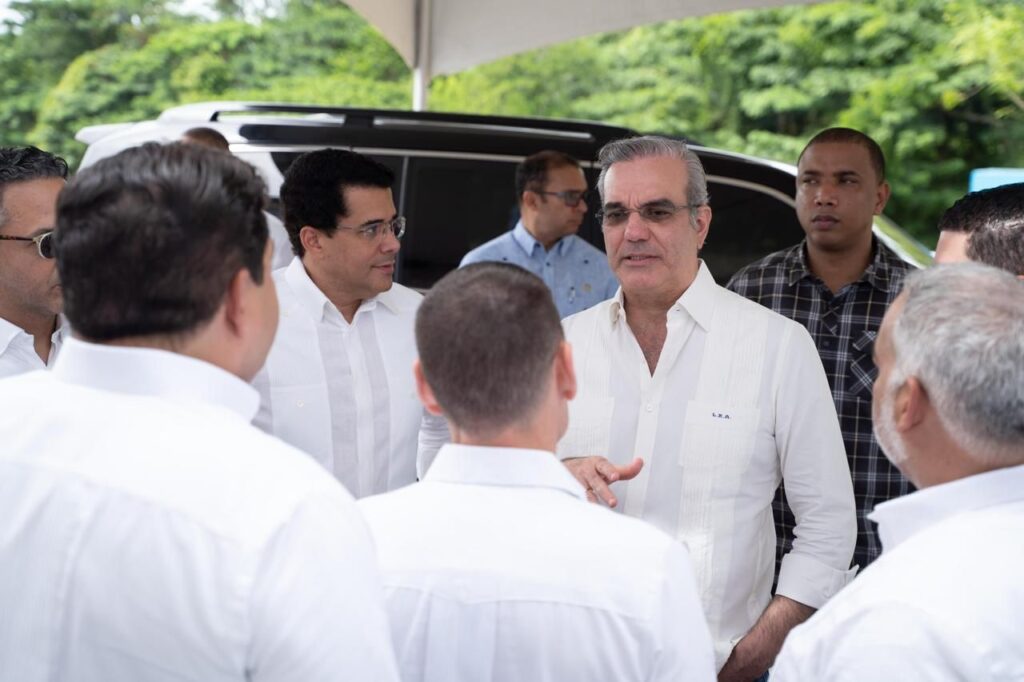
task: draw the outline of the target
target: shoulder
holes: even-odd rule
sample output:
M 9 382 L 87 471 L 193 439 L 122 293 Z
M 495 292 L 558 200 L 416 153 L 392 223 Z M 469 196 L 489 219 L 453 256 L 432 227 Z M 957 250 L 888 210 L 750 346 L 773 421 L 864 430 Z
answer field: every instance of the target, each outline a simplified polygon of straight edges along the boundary
M 569 316 L 562 320 L 563 331 L 568 340 L 573 341 L 575 336 L 582 334 L 587 336 L 602 319 L 609 320 L 611 316 L 612 305 L 617 305 L 616 298 L 608 299 L 582 311 Z
M 462 266 L 478 262 L 496 260 L 501 260 L 502 256 L 508 256 L 511 249 L 515 246 L 512 231 L 508 231 L 473 249 L 464 256 L 460 264 Z
M 770 254 L 743 267 L 735 273 L 726 285 L 728 289 L 742 293 L 741 289 L 748 289 L 756 286 L 766 278 L 781 275 L 787 271 L 786 262 L 797 249 L 801 248 L 802 243 Z
M 379 295 L 379 299 L 388 309 L 397 314 L 406 314 L 415 313 L 423 299 L 423 295 L 413 289 L 394 282 L 389 290 Z

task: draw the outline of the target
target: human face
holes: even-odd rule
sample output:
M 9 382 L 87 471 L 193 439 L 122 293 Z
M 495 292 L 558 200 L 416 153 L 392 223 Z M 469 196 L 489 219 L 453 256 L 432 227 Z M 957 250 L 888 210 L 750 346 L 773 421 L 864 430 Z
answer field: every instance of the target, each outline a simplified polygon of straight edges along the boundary
M 62 296 L 54 260 L 40 257 L 36 244 L 27 241 L 0 241 L 0 316 L 24 328 L 50 322 L 62 310 Z M 3 188 L 2 201 L 4 219 L 0 225 L 0 234 L 31 238 L 54 229 L 57 196 L 66 183 L 61 178 L 44 178 L 12 183 Z
M 936 247 L 934 259 L 934 264 L 939 264 L 954 263 L 968 261 L 967 248 L 970 234 L 966 232 L 959 232 L 947 230 L 942 230 L 940 234 Z
M 879 372 L 873 385 L 872 406 L 873 428 L 877 439 L 887 457 L 894 466 L 903 471 L 907 460 L 907 451 L 896 425 L 895 410 L 895 396 L 902 382 L 894 365 L 894 353 L 891 338 L 891 327 L 902 309 L 904 300 L 901 295 L 890 307 L 885 316 L 874 345 L 874 360 Z
M 377 237 L 369 238 L 353 229 L 338 229 L 330 236 L 320 233 L 321 251 L 318 255 L 318 263 L 328 286 L 332 289 L 327 295 L 352 300 L 366 300 L 390 289 L 392 285 L 396 259 L 400 246 L 399 241 L 390 230 L 382 229 Z M 390 189 L 374 187 L 349 187 L 344 189 L 344 201 L 349 214 L 338 218 L 337 224 L 350 228 L 356 228 L 395 218 L 397 214 Z
M 547 170 L 548 179 L 543 194 L 537 194 L 535 225 L 538 240 L 549 246 L 562 238 L 576 233 L 588 209 L 586 201 L 582 200 L 574 207 L 567 206 L 562 199 L 549 193 L 568 191 L 585 192 L 588 187 L 582 170 L 572 166 L 561 166 Z
M 694 219 L 696 226 L 691 223 L 691 210 L 683 209 L 667 222 L 655 224 L 646 221 L 637 213 L 631 213 L 625 224 L 604 227 L 605 244 L 610 266 L 620 283 L 627 300 L 657 302 L 662 305 L 671 305 L 693 281 L 699 268 L 698 253 L 706 238 L 711 218 L 711 208 L 704 206 L 697 209 Z M 613 164 L 606 172 L 604 183 L 604 211 L 615 208 L 634 209 L 656 202 L 685 205 L 689 178 L 684 161 L 669 157 L 651 157 Z
M 797 214 L 810 248 L 822 252 L 843 254 L 858 251 L 870 244 L 873 216 L 882 212 L 889 196 L 889 185 L 881 181 L 871 164 L 868 149 L 856 143 L 817 143 L 805 150 L 798 164 L 796 203 Z

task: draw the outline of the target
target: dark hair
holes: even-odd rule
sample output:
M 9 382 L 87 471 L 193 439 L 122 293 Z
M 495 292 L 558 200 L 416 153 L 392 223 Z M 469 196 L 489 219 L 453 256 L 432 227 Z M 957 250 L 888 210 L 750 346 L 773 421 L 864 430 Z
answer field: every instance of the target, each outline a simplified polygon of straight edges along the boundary
M 68 165 L 63 158 L 41 150 L 33 146 L 26 147 L 0 147 L 0 225 L 6 220 L 5 212 L 2 207 L 2 197 L 7 185 L 18 182 L 22 182 L 40 179 L 55 178 L 66 179 L 68 172 Z
M 521 203 L 523 193 L 528 190 L 535 191 L 543 191 L 547 185 L 548 173 L 552 168 L 567 167 L 581 168 L 579 162 L 567 154 L 558 151 L 546 150 L 527 157 L 516 167 L 515 184 L 517 202 Z
M 470 265 L 450 272 L 429 291 L 418 310 L 415 327 L 418 352 L 424 375 L 444 413 L 454 424 L 476 435 L 490 435 L 531 416 L 545 388 L 551 364 L 563 335 L 558 313 L 548 288 L 540 278 L 515 265 L 489 262 Z
M 217 130 L 207 127 L 195 127 L 184 132 L 182 136 L 181 142 L 197 144 L 224 151 L 229 151 L 230 147 L 227 139 Z
M 868 153 L 870 162 L 876 173 L 879 184 L 886 179 L 886 167 L 884 154 L 877 142 L 867 135 L 855 129 L 840 127 L 834 127 L 823 130 L 812 137 L 801 152 L 797 164 L 810 147 L 819 143 L 855 144 L 864 147 Z
M 970 260 L 981 262 L 1009 271 L 1017 275 L 1024 275 L 1024 183 L 1010 184 L 969 193 L 955 202 L 941 217 L 938 224 L 938 230 L 967 233 L 971 235 L 967 243 L 967 255 Z
M 364 155 L 340 149 L 323 149 L 306 153 L 296 158 L 287 170 L 280 191 L 280 196 L 284 211 L 284 223 L 295 254 L 301 257 L 305 253 L 299 235 L 302 226 L 310 226 L 330 235 L 337 231 L 338 218 L 348 216 L 348 211 L 343 194 L 345 187 L 367 187 L 390 188 L 394 182 L 394 173 L 384 165 Z
M 122 152 L 78 173 L 58 199 L 55 244 L 65 312 L 73 328 L 88 340 L 103 341 L 139 336 L 173 336 L 189 334 L 214 316 L 224 297 L 231 279 L 244 267 L 258 284 L 264 276 L 263 261 L 268 235 L 263 209 L 265 186 L 254 168 L 230 155 L 197 145 L 151 143 Z

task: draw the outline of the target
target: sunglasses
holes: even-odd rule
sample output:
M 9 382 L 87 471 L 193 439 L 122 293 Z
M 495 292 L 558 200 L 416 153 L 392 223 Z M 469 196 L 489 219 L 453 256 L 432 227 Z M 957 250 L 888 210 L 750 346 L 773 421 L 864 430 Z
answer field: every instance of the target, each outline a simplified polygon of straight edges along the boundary
M 27 241 L 34 242 L 37 248 L 40 257 L 47 259 L 54 259 L 53 234 L 52 230 L 34 237 L 25 237 L 0 235 L 0 240 L 15 241 Z

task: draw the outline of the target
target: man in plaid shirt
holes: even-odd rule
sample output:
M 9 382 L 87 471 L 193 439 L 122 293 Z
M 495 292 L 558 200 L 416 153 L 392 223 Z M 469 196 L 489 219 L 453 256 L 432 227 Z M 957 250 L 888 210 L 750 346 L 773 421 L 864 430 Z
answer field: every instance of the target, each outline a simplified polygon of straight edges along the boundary
M 873 434 L 871 410 L 872 387 L 877 371 L 872 358 L 872 347 L 887 308 L 898 295 L 905 275 L 912 268 L 872 235 L 873 216 L 882 212 L 891 192 L 885 178 L 884 155 L 875 141 L 857 130 L 832 127 L 814 136 L 804 149 L 798 161 L 796 211 L 807 238 L 799 244 L 770 255 L 739 270 L 726 287 L 804 325 L 814 339 L 831 387 L 847 452 L 857 505 L 858 537 L 853 561 L 863 569 L 882 552 L 875 525 L 866 518 L 877 504 L 912 491 L 910 483 L 888 462 Z M 774 504 L 779 557 L 791 547 L 794 520 L 780 487 Z

